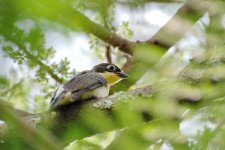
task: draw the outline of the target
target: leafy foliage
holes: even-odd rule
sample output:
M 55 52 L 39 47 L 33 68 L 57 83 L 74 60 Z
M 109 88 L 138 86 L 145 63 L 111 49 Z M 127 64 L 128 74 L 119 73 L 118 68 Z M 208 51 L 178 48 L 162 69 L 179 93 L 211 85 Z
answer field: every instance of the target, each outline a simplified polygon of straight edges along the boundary
M 114 58 L 113 62 L 123 64 L 124 56 L 117 48 L 112 48 L 109 41 L 103 41 L 105 34 L 94 35 L 90 33 L 96 33 L 91 25 L 99 24 L 98 28 L 106 33 L 117 34 L 125 39 L 131 39 L 135 34 L 130 28 L 130 22 L 123 21 L 118 29 L 112 25 L 116 18 L 114 10 L 117 4 L 126 5 L 134 9 L 139 8 L 150 1 L 144 0 L 137 1 L 87 0 L 72 0 L 68 1 L 60 0 L 51 0 L 47 1 L 41 0 L 34 1 L 18 0 L 0 0 L 0 45 L 5 57 L 12 59 L 17 65 L 16 69 L 11 69 L 8 74 L 0 76 L 0 116 L 12 129 L 9 135 L 9 143 L 3 140 L 0 141 L 0 149 L 45 149 L 49 148 L 60 149 L 57 144 L 60 143 L 56 137 L 67 144 L 75 140 L 71 145 L 67 145 L 66 149 L 119 149 L 123 150 L 132 149 L 224 149 L 225 132 L 224 127 L 225 81 L 224 28 L 224 7 L 224 1 L 210 1 L 204 3 L 210 18 L 210 23 L 206 28 L 204 45 L 200 45 L 203 51 L 189 61 L 181 72 L 175 74 L 178 60 L 168 58 L 163 62 L 174 65 L 170 68 L 162 67 L 156 63 L 164 53 L 161 49 L 152 45 L 145 47 L 145 43 L 141 43 L 133 48 L 134 53 L 132 65 L 135 65 L 130 70 L 134 72 L 129 80 L 135 79 L 135 75 L 147 68 L 151 75 L 146 74 L 144 83 L 150 83 L 156 88 L 156 92 L 146 94 L 145 88 L 139 95 L 129 97 L 130 92 L 121 95 L 112 108 L 103 110 L 89 106 L 76 110 L 80 111 L 72 123 L 67 126 L 60 120 L 55 121 L 63 128 L 47 130 L 52 124 L 45 126 L 45 116 L 42 117 L 44 124 L 39 124 L 37 129 L 29 126 L 24 120 L 20 119 L 17 113 L 9 110 L 2 104 L 2 100 L 9 102 L 12 106 L 30 112 L 39 113 L 48 109 L 49 102 L 57 85 L 77 74 L 75 69 L 70 68 L 70 60 L 66 57 L 58 63 L 52 62 L 56 52 L 52 47 L 46 47 L 45 31 L 42 27 L 42 21 L 59 24 L 63 30 L 82 31 L 88 33 L 90 47 L 101 60 L 105 60 L 105 51 L 109 45 Z M 205 8 L 201 7 L 202 1 L 196 6 L 188 1 L 188 7 L 182 13 L 183 18 L 176 18 L 173 28 L 168 27 L 172 35 L 174 30 L 184 31 L 176 28 L 177 21 L 186 22 L 189 26 L 192 19 L 200 16 Z M 196 11 L 196 16 L 185 15 L 189 11 Z M 24 20 L 30 20 L 29 28 L 25 28 Z M 82 14 L 88 12 L 92 14 L 87 17 Z M 36 121 L 28 118 L 31 124 Z M 52 120 L 47 117 L 46 122 Z M 154 79 L 151 74 L 156 74 Z M 37 115 L 31 115 L 34 119 Z M 122 83 L 128 90 L 126 84 Z M 51 25 L 45 28 L 50 29 Z M 190 52 L 190 56 L 195 55 Z
M 120 34 L 124 37 L 128 39 L 129 39 L 133 36 L 133 32 L 129 27 L 129 22 L 122 22 L 121 27 L 119 29 L 118 33 Z

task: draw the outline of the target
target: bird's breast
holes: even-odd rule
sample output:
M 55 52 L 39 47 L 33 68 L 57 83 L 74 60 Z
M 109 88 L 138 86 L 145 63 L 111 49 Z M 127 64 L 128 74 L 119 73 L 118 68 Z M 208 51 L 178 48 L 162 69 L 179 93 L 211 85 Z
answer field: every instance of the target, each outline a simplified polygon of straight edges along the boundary
M 88 99 L 93 97 L 97 98 L 101 98 L 106 97 L 109 95 L 109 87 L 107 86 L 102 86 L 104 87 L 100 87 L 96 89 L 86 92 L 85 93 L 81 95 L 81 99 Z

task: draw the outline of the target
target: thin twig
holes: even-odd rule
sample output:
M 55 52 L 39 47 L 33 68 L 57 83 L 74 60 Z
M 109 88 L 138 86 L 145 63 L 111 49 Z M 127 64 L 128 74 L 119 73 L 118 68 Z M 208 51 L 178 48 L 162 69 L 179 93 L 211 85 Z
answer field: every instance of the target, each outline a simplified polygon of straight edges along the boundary
M 125 54 L 124 55 L 125 59 L 126 57 L 126 62 L 123 66 L 122 69 L 124 72 L 128 72 L 129 69 L 130 71 L 131 66 L 133 63 L 132 59 L 133 61 L 132 56 Z
M 111 49 L 109 45 L 107 45 L 106 48 L 106 55 L 107 61 L 108 63 L 112 63 Z

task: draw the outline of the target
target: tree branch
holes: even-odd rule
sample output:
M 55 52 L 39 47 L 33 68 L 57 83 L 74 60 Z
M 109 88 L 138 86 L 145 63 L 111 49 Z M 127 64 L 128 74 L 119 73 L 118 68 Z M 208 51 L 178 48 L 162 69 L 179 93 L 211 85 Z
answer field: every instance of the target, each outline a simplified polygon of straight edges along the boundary
M 132 57 L 126 54 L 124 54 L 125 59 L 126 57 L 126 62 L 123 66 L 122 69 L 124 72 L 128 72 L 129 71 L 131 67 L 133 62 L 132 61 Z
M 172 46 L 183 37 L 186 32 L 190 30 L 193 26 L 193 24 L 199 20 L 199 18 L 203 16 L 204 12 L 200 12 L 194 8 L 193 9 L 193 5 L 201 5 L 198 3 L 202 3 L 202 1 L 200 0 L 195 1 L 191 0 L 190 0 L 186 2 L 176 13 L 159 31 L 152 37 L 148 40 L 145 42 L 149 43 L 148 42 L 152 44 L 158 45 L 167 49 L 168 49 Z
M 106 48 L 106 55 L 107 61 L 108 63 L 112 63 L 111 49 L 109 45 L 107 45 Z
M 0 116 L 0 117 L 11 124 L 15 124 L 15 129 L 24 133 L 20 135 L 28 142 L 32 141 L 40 140 L 41 144 L 44 144 L 39 146 L 45 146 L 47 150 L 47 148 L 55 149 L 60 148 L 56 145 L 51 144 L 59 142 L 54 142 L 56 138 L 53 138 L 49 135 L 43 135 L 42 132 L 37 131 L 34 127 L 38 126 L 46 129 L 53 132 L 55 136 L 56 136 L 66 143 L 71 141 L 77 139 L 83 138 L 100 132 L 93 128 L 94 127 L 94 122 L 88 126 L 85 120 L 91 116 L 87 114 L 95 114 L 96 118 L 100 113 L 104 115 L 108 109 L 108 113 L 105 117 L 113 120 L 114 124 L 113 128 L 104 128 L 103 131 L 108 131 L 123 127 L 120 125 L 116 125 L 116 120 L 112 118 L 111 114 L 114 110 L 110 111 L 111 105 L 123 100 L 124 96 L 144 95 L 148 95 L 155 92 L 151 87 L 146 87 L 146 88 L 134 90 L 126 93 L 121 93 L 114 95 L 108 97 L 100 100 L 94 101 L 96 100 L 75 103 L 71 105 L 66 106 L 58 110 L 56 114 L 52 112 L 45 112 L 38 114 L 28 114 L 24 115 L 21 113 L 18 114 L 16 110 L 8 106 L 4 102 L 0 101 L 0 114 L 5 114 Z M 0 139 L 5 141 L 4 143 L 0 143 L 0 147 L 5 144 L 8 144 L 8 137 L 7 139 L 8 132 L 12 132 L 12 129 L 4 124 L 0 126 Z M 73 136 L 68 139 L 64 139 L 63 135 L 71 129 L 76 129 L 81 130 L 77 133 L 75 132 Z M 82 132 L 84 134 L 78 134 Z M 32 134 L 32 137 L 28 136 Z M 139 115 L 142 116 L 142 114 Z
M 136 96 L 145 97 L 149 97 L 157 93 L 164 88 L 157 88 L 157 85 L 152 85 L 122 93 L 118 93 L 109 97 L 95 101 L 88 101 L 76 103 L 63 107 L 57 112 L 57 114 L 53 120 L 55 121 L 53 133 L 58 137 L 63 139 L 67 142 L 71 142 L 69 141 L 72 140 L 81 138 L 104 131 L 110 130 L 123 127 L 123 125 L 119 124 L 118 120 L 115 115 L 113 117 L 112 113 L 116 110 L 112 106 L 115 108 L 119 107 L 119 105 L 114 105 L 120 102 L 125 102 L 129 100 L 135 99 Z M 6 114 L 6 116 L 0 116 L 5 119 L 10 118 L 12 123 L 18 124 L 17 129 L 23 131 L 29 135 L 25 135 L 25 138 L 28 142 L 29 140 L 26 136 L 30 138 L 29 134 L 33 134 L 35 138 L 31 141 L 40 140 L 44 147 L 50 149 L 57 149 L 56 145 L 57 141 L 52 142 L 48 142 L 49 139 L 55 139 L 50 136 L 42 135 L 40 133 L 36 132 L 35 129 L 26 126 L 27 123 L 32 126 L 36 126 L 41 124 L 45 124 L 45 120 L 48 123 L 52 121 L 52 114 L 48 112 L 41 114 L 33 115 L 27 114 L 26 116 L 22 116 L 22 118 L 28 118 L 29 115 L 31 117 L 25 121 L 18 120 L 19 116 L 17 116 L 5 107 L 5 105 L 0 102 L 0 114 Z M 198 93 L 202 91 L 200 89 L 192 91 L 189 88 L 188 91 L 182 91 L 180 88 L 178 93 L 177 88 L 171 90 L 172 87 L 169 87 L 170 91 L 175 92 L 171 94 L 174 98 L 178 100 L 180 99 L 191 100 L 191 102 L 199 101 L 203 96 Z M 102 117 L 111 118 L 106 121 L 108 121 L 115 124 L 111 126 L 107 126 L 103 129 L 100 128 L 105 125 L 104 123 L 102 126 L 102 122 L 96 121 L 96 116 L 98 116 L 100 111 L 106 111 L 103 113 L 108 115 Z M 68 133 L 69 131 L 73 131 L 73 135 L 68 139 L 64 139 L 63 134 Z M 33 122 L 32 120 L 36 117 L 37 121 Z M 144 119 L 137 123 L 147 121 Z M 163 85 L 168 85 L 167 81 Z M 94 117 L 91 115 L 93 114 L 97 115 Z M 81 131 L 77 132 L 76 133 L 76 129 Z M 103 108 L 101 110 L 95 108 Z M 170 82 L 169 85 L 173 85 Z M 66 130 L 69 128 L 70 130 Z
M 41 132 L 36 129 L 35 130 L 35 125 L 33 126 L 30 124 L 34 122 L 33 121 L 30 117 L 30 119 L 25 121 L 21 120 L 21 117 L 14 111 L 6 105 L 5 104 L 3 101 L 0 101 L 0 115 L 2 119 L 3 117 L 5 121 L 6 119 L 10 125 L 19 132 L 19 137 L 24 138 L 27 143 L 31 142 L 31 144 L 33 147 L 37 147 L 39 149 L 43 149 L 47 150 L 49 149 L 56 150 L 60 150 L 62 146 L 60 146 L 60 142 L 59 141 L 55 139 L 55 137 L 49 134 L 48 133 L 47 131 L 43 132 Z M 32 145 L 32 142 L 37 142 L 35 141 L 39 141 L 40 144 L 38 145 Z M 8 142 L 2 137 L 0 137 L 1 139 L 1 141 Z M 12 129 L 9 129 L 8 127 L 7 131 L 11 132 Z M 1 146 L 6 143 L 1 143 L 0 146 L 0 148 Z M 25 117 L 24 115 L 22 118 L 24 119 Z
M 133 42 L 125 39 L 104 27 L 92 21 L 87 17 L 78 11 L 65 4 L 60 1 L 55 1 L 54 6 L 55 7 L 51 7 L 52 3 L 47 2 L 43 1 L 35 1 L 37 2 L 30 1 L 30 3 L 24 0 L 20 0 L 22 4 L 27 3 L 28 8 L 23 5 L 17 7 L 23 10 L 27 10 L 29 14 L 33 14 L 36 16 L 43 17 L 60 23 L 74 30 L 80 29 L 86 32 L 86 33 L 90 33 L 109 44 L 115 47 L 117 47 L 122 51 L 128 54 L 132 55 L 134 50 L 140 46 L 143 47 L 145 44 L 146 46 L 154 44 L 160 46 L 166 52 L 167 48 L 175 43 L 182 37 L 185 32 L 183 31 L 188 31 L 192 27 L 192 22 L 195 22 L 203 15 L 196 13 L 192 7 L 190 7 L 189 2 L 185 4 L 167 24 L 154 36 L 146 42 Z M 197 14 L 196 17 L 189 19 L 193 21 L 189 22 L 188 21 L 180 20 L 181 17 L 186 16 L 193 16 Z M 198 3 L 198 1 L 194 3 Z M 42 10 L 41 12 L 38 10 Z
M 3 106 L 9 110 L 7 111 L 10 111 L 15 114 L 16 114 L 21 118 L 22 117 L 31 116 L 34 114 L 28 113 L 28 112 L 17 109 L 11 106 L 10 103 L 7 102 L 0 99 L 0 103 L 3 105 L 5 105 Z M 5 118 L 4 116 L 3 118 L 0 114 L 0 119 L 6 121 L 4 120 Z
M 29 7 L 27 7 L 21 6 L 23 11 L 27 9 L 28 13 L 33 14 L 36 16 L 40 17 L 40 16 L 60 23 L 74 30 L 80 29 L 87 33 L 88 33 L 92 34 L 114 47 L 118 47 L 121 51 L 131 55 L 133 54 L 133 50 L 137 48 L 137 47 L 141 45 L 141 46 L 145 45 L 145 42 L 140 44 L 137 42 L 133 42 L 123 38 L 105 27 L 92 21 L 87 17 L 75 9 L 70 6 L 68 6 L 63 3 L 59 2 L 60 1 L 55 2 L 55 6 L 54 9 L 49 9 L 52 7 L 48 6 L 52 3 L 45 2 L 43 1 L 39 2 L 40 1 L 33 3 L 34 2 L 28 3 L 26 2 Z M 48 12 L 48 14 L 44 13 L 41 13 L 43 12 Z M 23 4 L 23 0 L 21 0 L 22 2 Z M 146 44 L 147 45 L 149 45 L 149 43 Z M 39 10 L 43 11 L 41 12 Z M 75 20 L 80 20 L 78 21 Z
M 121 92 L 107 97 L 102 99 L 80 102 L 78 102 L 59 108 L 55 116 L 54 113 L 46 112 L 40 114 L 32 115 L 34 114 L 29 114 L 25 116 L 20 116 L 24 122 L 24 124 L 28 124 L 31 126 L 42 126 L 45 128 L 50 128 L 47 130 L 52 130 L 55 136 L 61 139 L 62 141 L 71 142 L 72 140 L 79 139 L 98 133 L 117 129 L 126 127 L 127 125 L 120 124 L 117 114 L 117 109 L 121 106 L 120 103 L 128 103 L 139 98 L 136 97 L 148 98 L 147 99 L 153 95 L 157 94 L 160 90 L 161 85 L 157 84 L 125 92 Z M 135 114 L 142 118 L 138 123 L 133 119 L 132 125 L 137 124 L 145 122 L 151 120 L 151 117 L 145 117 L 147 116 L 151 116 L 150 112 L 143 110 L 142 111 L 138 110 Z M 108 119 L 110 125 L 102 128 L 102 122 L 97 121 L 96 118 L 101 117 L 106 123 Z M 67 132 L 73 132 L 73 136 L 70 137 L 70 139 L 64 139 L 63 135 Z M 133 114 L 135 110 L 128 108 L 127 113 Z M 77 134 L 76 131 L 69 131 L 72 129 L 80 130 Z M 1 117 L 7 119 L 6 115 Z M 89 114 L 95 114 L 95 117 L 91 115 Z M 179 96 L 182 92 L 180 90 Z M 189 96 L 192 96 L 191 92 Z M 84 134 L 78 134 L 82 132 Z M 93 123 L 88 123 L 91 121 Z M 183 91 L 185 93 L 187 91 Z M 1 107 L 2 102 L 0 106 Z
M 30 114 L 19 116 L 19 113 L 16 118 L 20 118 L 25 122 L 22 124 L 28 124 L 31 126 L 38 126 L 46 128 L 50 131 L 52 131 L 55 136 L 59 138 L 66 143 L 68 143 L 76 139 L 80 139 L 88 136 L 103 132 L 110 131 L 117 129 L 123 128 L 129 126 L 128 124 L 120 124 L 120 117 L 117 111 L 120 107 L 125 105 L 129 103 L 133 104 L 137 99 L 139 102 L 142 97 L 145 100 L 151 100 L 151 97 L 157 97 L 158 94 L 162 93 L 162 95 L 166 94 L 169 99 L 173 99 L 178 101 L 195 103 L 201 100 L 214 99 L 219 97 L 224 96 L 225 92 L 223 91 L 212 96 L 210 95 L 203 95 L 205 88 L 204 90 L 204 86 L 194 87 L 190 88 L 180 84 L 175 81 L 168 80 L 163 82 L 141 88 L 136 89 L 125 92 L 120 92 L 102 99 L 78 102 L 59 108 L 56 113 L 52 112 L 46 112 L 39 114 L 34 115 Z M 148 111 L 145 109 L 136 110 L 129 108 L 133 105 L 129 105 L 124 111 L 129 114 L 135 113 L 135 116 L 142 118 L 138 122 L 135 120 L 131 121 L 133 125 L 142 123 L 151 120 L 151 110 L 147 109 Z M 73 133 L 72 135 L 66 138 L 65 139 L 64 135 L 69 132 Z M 0 109 L 0 114 L 8 114 L 5 110 Z M 2 108 L 3 106 L 2 102 L 0 102 L 0 108 Z M 0 131 L 7 130 L 0 127 Z M 0 116 L 3 118 L 7 119 L 7 116 Z M 104 123 L 99 121 L 98 119 L 104 120 Z M 8 108 L 4 106 L 4 107 L 8 112 Z M 5 135 L 7 134 L 1 134 L 0 137 Z M 221 86 L 220 84 L 216 89 Z M 183 86 L 185 88 L 179 88 Z M 10 111 L 10 113 L 14 113 Z M 208 100 L 207 103 L 208 106 Z
M 39 65 L 40 67 L 41 68 L 49 74 L 53 79 L 59 83 L 62 83 L 63 81 L 63 79 L 59 77 L 53 72 L 51 68 L 38 59 L 37 58 L 37 57 L 31 54 L 23 44 L 22 44 L 16 39 L 12 37 L 6 33 L 4 35 L 5 39 L 6 38 L 10 41 L 16 44 L 24 53 L 29 60 Z
M 33 55 L 24 47 L 22 45 L 18 45 L 22 51 L 26 54 L 27 58 L 40 66 L 40 68 L 41 68 L 49 74 L 53 79 L 59 83 L 63 83 L 63 79 L 59 77 L 53 72 L 51 68 L 42 62 Z

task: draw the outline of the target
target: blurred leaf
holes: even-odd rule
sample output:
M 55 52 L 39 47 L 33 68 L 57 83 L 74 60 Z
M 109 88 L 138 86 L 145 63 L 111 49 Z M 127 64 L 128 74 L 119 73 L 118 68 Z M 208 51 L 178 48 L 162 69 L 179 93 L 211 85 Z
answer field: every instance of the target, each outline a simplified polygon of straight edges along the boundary
M 123 37 L 127 39 L 131 39 L 133 35 L 133 31 L 131 30 L 129 26 L 129 22 L 124 22 L 126 21 L 122 22 L 122 23 L 119 28 L 118 30 L 118 34 L 119 34 Z
M 92 142 L 84 141 L 79 141 L 75 142 L 75 143 L 70 145 L 70 146 L 65 149 L 67 150 L 103 150 L 99 145 L 91 143 Z
M 0 89 L 2 89 L 8 86 L 9 82 L 7 78 L 3 76 L 0 76 L 0 86 L 1 88 Z

